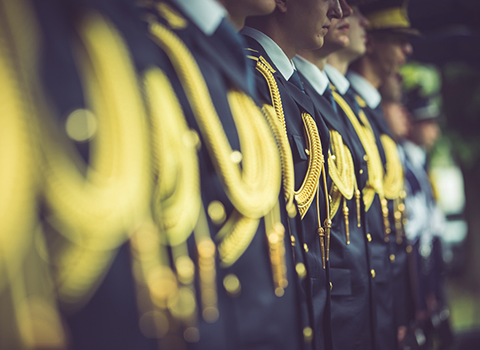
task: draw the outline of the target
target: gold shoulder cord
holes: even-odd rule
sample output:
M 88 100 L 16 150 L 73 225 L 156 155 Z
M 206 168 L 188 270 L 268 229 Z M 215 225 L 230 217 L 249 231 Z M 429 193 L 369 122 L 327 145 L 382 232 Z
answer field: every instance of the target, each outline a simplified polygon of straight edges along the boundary
M 184 242 L 192 232 L 197 222 L 201 206 L 200 179 L 196 149 L 199 145 L 199 138 L 196 132 L 189 129 L 173 90 L 164 74 L 157 68 L 151 68 L 145 73 L 144 84 L 151 118 L 152 132 L 152 143 L 154 155 L 154 165 L 157 175 L 157 185 L 154 194 L 154 208 L 155 218 L 166 244 L 174 246 Z
M 328 165 L 329 163 L 329 173 L 333 183 L 330 191 L 330 195 L 332 199 L 331 204 L 331 219 L 335 216 L 339 208 L 343 197 L 343 212 L 345 223 L 345 232 L 347 245 L 350 243 L 349 222 L 349 209 L 347 205 L 347 201 L 353 198 L 354 194 L 357 190 L 356 180 L 353 159 L 349 149 L 344 143 L 341 135 L 336 130 L 330 130 L 331 151 L 333 154 L 329 154 Z M 359 213 L 360 208 L 357 202 L 357 213 Z M 357 216 L 357 224 L 361 223 Z
M 323 266 L 325 270 L 325 261 L 329 260 L 330 233 L 331 225 L 330 208 L 324 164 L 324 159 L 322 151 L 321 143 L 316 123 L 310 115 L 306 113 L 302 113 L 302 118 L 305 128 L 305 133 L 307 136 L 307 146 L 309 161 L 309 166 L 305 177 L 299 190 L 294 191 L 294 180 L 293 163 L 291 149 L 289 145 L 282 103 L 281 98 L 276 81 L 273 75 L 275 71 L 261 55 L 259 58 L 252 56 L 248 57 L 257 61 L 256 69 L 263 75 L 267 82 L 272 100 L 273 108 L 265 103 L 263 110 L 267 118 L 271 120 L 274 109 L 277 121 L 271 123 L 279 126 L 279 132 L 275 133 L 277 144 L 281 154 L 282 164 L 283 185 L 287 207 L 287 212 L 294 212 L 289 209 L 292 198 L 295 197 L 300 214 L 302 219 L 304 217 L 316 195 L 317 198 L 317 212 L 318 226 L 317 233 L 319 236 Z M 319 199 L 320 177 L 323 173 L 323 183 L 325 191 L 325 196 L 327 216 L 322 227 L 320 212 Z
M 269 126 L 253 101 L 240 91 L 234 89 L 228 92 L 228 98 L 240 142 L 242 153 L 232 150 L 214 106 L 202 75 L 191 53 L 182 41 L 172 32 L 159 23 L 150 22 L 150 31 L 155 42 L 164 50 L 171 60 L 188 98 L 208 151 L 225 190 L 235 209 L 216 237 L 219 242 L 218 249 L 222 267 L 228 267 L 235 263 L 247 248 L 255 235 L 260 218 L 270 213 L 277 200 L 281 180 L 280 173 L 280 162 L 275 143 Z M 284 253 L 277 249 L 274 255 L 280 259 L 271 259 L 274 271 L 280 266 L 285 266 Z M 281 289 L 285 278 L 275 280 L 275 290 Z M 276 245 L 283 244 L 283 241 L 270 244 L 271 249 Z M 285 268 L 280 268 L 282 274 L 286 276 Z M 266 231 L 269 236 L 273 231 Z
M 307 137 L 307 146 L 309 162 L 307 173 L 299 190 L 294 191 L 294 179 L 293 166 L 289 166 L 291 161 L 293 165 L 291 153 L 291 149 L 288 150 L 290 155 L 281 158 L 286 160 L 285 165 L 282 165 L 283 184 L 287 205 L 294 195 L 301 218 L 304 217 L 314 199 L 319 183 L 320 177 L 324 164 L 324 160 L 320 138 L 315 122 L 311 116 L 307 113 L 302 113 L 302 118 L 305 128 L 305 133 Z M 282 103 L 278 87 L 272 72 L 272 68 L 268 64 L 262 56 L 257 61 L 256 69 L 264 76 L 267 82 L 278 121 L 283 131 L 283 141 L 276 142 L 283 147 L 288 143 L 288 139 Z M 286 149 L 282 149 L 282 154 L 286 153 Z
M 2 92 L 0 96 L 0 223 L 0 324 L 0 348 L 5 349 L 31 350 L 41 348 L 61 349 L 66 348 L 65 335 L 57 310 L 48 270 L 48 258 L 42 233 L 38 230 L 37 203 L 41 182 L 41 175 L 38 169 L 38 132 L 35 128 L 36 118 L 35 102 L 38 73 L 36 69 L 38 60 L 37 48 L 38 42 L 36 20 L 29 5 L 21 0 L 16 1 L 0 0 L 0 80 L 2 84 Z
M 245 153 L 242 157 L 242 169 L 232 156 L 233 151 L 225 134 L 221 123 L 211 99 L 203 77 L 193 57 L 180 39 L 166 28 L 158 23 L 151 23 L 150 30 L 156 43 L 165 51 L 170 58 L 182 83 L 193 110 L 216 170 L 222 181 L 226 192 L 234 206 L 242 215 L 252 218 L 260 218 L 269 212 L 277 199 L 278 189 L 280 185 L 280 179 L 276 170 L 280 168 L 279 161 L 274 141 L 266 123 L 253 102 L 243 94 L 235 90 L 228 93 L 229 101 L 233 110 L 238 110 L 243 107 L 248 108 L 250 113 L 232 113 L 238 132 L 241 146 Z M 250 147 L 257 144 L 260 140 L 263 147 Z
M 384 174 L 383 165 L 378 150 L 373 130 L 363 110 L 360 110 L 359 116 L 364 125 L 362 126 L 349 105 L 337 92 L 332 91 L 335 100 L 345 113 L 354 127 L 365 150 L 367 158 L 367 167 L 369 176 L 366 185 L 363 190 L 363 194 L 365 206 L 365 210 L 368 211 L 375 197 L 376 192 L 379 196 L 382 208 L 382 212 L 384 227 L 385 241 L 388 241 L 388 235 L 391 231 L 388 216 L 388 212 L 387 203 L 385 199 L 383 180 Z
M 385 198 L 392 200 L 398 199 L 404 187 L 404 176 L 403 167 L 399 158 L 398 153 L 397 146 L 395 142 L 386 134 L 382 134 L 380 138 L 385 151 L 386 159 L 386 171 L 384 179 L 384 186 Z
M 86 101 L 96 119 L 98 128 L 92 143 L 91 165 L 85 177 L 79 172 L 70 155 L 48 135 L 48 129 L 43 129 L 44 151 L 43 170 L 45 177 L 45 198 L 51 212 L 50 223 L 65 239 L 53 253 L 57 271 L 58 294 L 61 300 L 68 304 L 78 306 L 92 295 L 113 258 L 117 247 L 127 240 L 129 233 L 150 216 L 150 201 L 152 189 L 150 166 L 149 137 L 144 107 L 139 92 L 137 78 L 129 58 L 129 54 L 118 33 L 100 15 L 90 14 L 80 23 L 78 32 L 82 45 L 79 49 L 79 69 L 86 92 Z

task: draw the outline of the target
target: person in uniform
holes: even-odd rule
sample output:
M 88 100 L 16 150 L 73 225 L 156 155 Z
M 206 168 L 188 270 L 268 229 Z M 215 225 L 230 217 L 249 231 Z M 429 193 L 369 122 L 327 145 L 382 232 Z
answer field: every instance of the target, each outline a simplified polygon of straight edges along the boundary
M 438 123 L 440 111 L 431 98 L 421 95 L 421 87 L 417 87 L 406 93 L 406 104 L 404 108 L 408 109 L 410 126 L 409 132 L 401 143 L 405 154 L 407 191 L 407 197 L 406 206 L 408 222 L 406 226 L 406 234 L 412 247 L 411 260 L 414 273 L 411 277 L 412 282 L 414 318 L 417 324 L 425 335 L 427 348 L 433 348 L 435 335 L 439 340 L 441 348 L 447 348 L 453 344 L 452 332 L 449 325 L 449 312 L 444 289 L 444 264 L 441 245 L 441 239 L 442 233 L 445 229 L 445 218 L 436 201 L 434 190 L 428 172 L 427 152 L 432 150 L 440 134 Z
M 340 19 L 333 19 L 328 33 L 325 37 L 325 44 L 319 50 L 307 51 L 303 50 L 293 59 L 302 76 L 306 92 L 312 99 L 329 129 L 331 144 L 328 162 L 331 181 L 329 189 L 332 209 L 332 237 L 330 249 L 331 313 L 331 324 L 334 349 L 374 349 L 374 314 L 372 288 L 374 277 L 370 262 L 370 235 L 367 230 L 365 218 L 365 208 L 363 192 L 368 193 L 369 169 L 366 161 L 371 154 L 367 155 L 364 147 L 357 133 L 365 134 L 357 118 L 358 111 L 347 103 L 344 96 L 349 89 L 349 81 L 335 68 L 326 64 L 327 60 L 334 52 L 343 48 L 349 44 L 348 31 L 353 30 L 362 33 L 367 22 L 355 6 L 355 2 L 349 2 L 352 6 L 343 11 L 344 17 Z M 363 47 L 353 59 L 364 53 Z M 350 61 L 342 62 L 346 69 Z M 375 217 L 381 220 L 381 213 Z
M 282 127 L 279 137 L 284 153 L 282 169 L 283 185 L 287 206 L 294 202 L 298 211 L 289 228 L 294 247 L 296 266 L 302 278 L 299 288 L 303 306 L 302 321 L 305 348 L 324 349 L 331 349 L 329 305 L 329 294 L 330 286 L 328 278 L 330 236 L 331 223 L 328 199 L 327 178 L 327 164 L 329 144 L 328 130 L 310 98 L 306 94 L 292 59 L 300 49 L 315 49 L 322 46 L 324 37 L 327 32 L 333 18 L 340 18 L 343 14 L 338 1 L 327 0 L 305 1 L 278 1 L 275 10 L 271 15 L 247 18 L 246 27 L 241 31 L 247 43 L 246 53 L 256 70 L 255 79 L 259 98 L 265 112 L 272 114 Z M 341 0 L 344 9 L 346 4 Z
M 302 346 L 304 337 L 313 336 L 301 327 L 297 285 L 298 277 L 306 274 L 302 257 L 292 253 L 291 236 L 296 237 L 295 228 L 288 216 L 294 208 L 285 206 L 285 195 L 281 193 L 279 202 L 280 168 L 278 148 L 270 133 L 270 128 L 279 134 L 275 118 L 265 119 L 253 101 L 255 97 L 254 80 L 245 56 L 241 39 L 224 17 L 227 13 L 217 11 L 221 7 L 214 1 L 160 1 L 151 10 L 157 16 L 150 24 L 150 30 L 155 42 L 169 54 L 186 96 L 180 99 L 188 124 L 200 135 L 200 172 L 203 206 L 206 210 L 210 235 L 216 240 L 219 257 L 217 272 L 219 321 L 199 330 L 200 340 L 196 346 L 202 348 L 263 349 L 272 348 L 295 349 Z M 241 6 L 233 1 L 224 1 L 230 17 L 239 29 L 245 14 L 266 14 L 245 11 L 248 2 Z M 196 74 L 185 60 L 190 55 L 194 58 L 199 70 Z M 181 50 L 174 36 L 184 43 L 185 48 Z M 177 17 L 185 19 L 184 25 L 178 26 Z M 217 125 L 223 126 L 223 130 L 211 129 Z M 219 119 L 209 121 L 212 115 Z M 222 336 L 222 342 L 215 341 Z
M 36 21 L 43 38 L 41 86 L 36 93 L 43 98 L 38 103 L 38 118 L 45 127 L 41 132 L 42 172 L 41 211 L 47 249 L 41 251 L 52 265 L 53 278 L 68 336 L 65 341 L 74 349 L 272 349 L 296 349 L 302 347 L 302 335 L 311 336 L 299 327 L 299 305 L 297 301 L 297 275 L 303 275 L 299 265 L 294 266 L 283 193 L 281 211 L 277 204 L 281 185 L 280 157 L 274 136 L 279 127 L 266 119 L 254 102 L 255 92 L 240 38 L 228 18 L 238 25 L 246 15 L 266 14 L 274 8 L 267 1 L 257 6 L 248 1 L 224 1 L 225 7 L 213 0 L 148 2 L 140 15 L 132 1 L 79 0 L 74 2 L 22 3 L 28 9 L 25 23 Z M 19 16 L 16 9 L 8 14 Z
M 392 139 L 390 131 L 382 114 L 380 103 L 381 97 L 378 89 L 387 77 L 397 73 L 398 69 L 412 52 L 412 48 L 408 41 L 408 35 L 419 33 L 411 27 L 407 15 L 407 3 L 403 1 L 382 1 L 375 4 L 366 4 L 359 7 L 369 21 L 366 51 L 365 55 L 351 64 L 347 77 L 356 93 L 361 97 L 361 105 L 373 129 L 378 149 L 383 165 L 383 192 L 378 200 L 382 208 L 384 218 L 383 227 L 384 235 L 372 238 L 379 246 L 372 253 L 374 268 L 377 272 L 376 283 L 376 310 L 377 322 L 376 339 L 378 348 L 394 348 L 405 335 L 407 321 L 405 315 L 408 287 L 404 277 L 407 270 L 407 262 L 406 242 L 403 236 L 403 216 L 404 208 L 403 199 L 405 195 L 403 181 L 403 170 L 395 142 Z M 373 231 L 373 227 L 380 224 L 379 220 L 374 220 L 368 226 L 372 232 L 381 232 L 380 227 Z

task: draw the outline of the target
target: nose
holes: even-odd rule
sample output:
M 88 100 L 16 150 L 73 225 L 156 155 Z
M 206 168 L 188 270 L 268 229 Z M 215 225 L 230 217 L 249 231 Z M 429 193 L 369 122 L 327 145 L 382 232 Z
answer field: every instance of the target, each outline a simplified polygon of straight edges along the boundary
M 329 9 L 327 13 L 327 17 L 330 19 L 334 18 L 339 19 L 343 17 L 342 9 L 338 0 L 332 0 L 330 3 Z M 341 1 L 343 1 L 344 0 L 339 0 Z
M 367 28 L 365 27 L 369 26 L 370 22 L 357 8 L 357 12 L 356 13 L 359 17 L 359 25 L 363 28 Z
M 352 9 L 348 4 L 346 0 L 340 0 L 339 2 L 341 9 L 343 13 L 343 18 L 351 16 L 353 14 L 353 10 Z

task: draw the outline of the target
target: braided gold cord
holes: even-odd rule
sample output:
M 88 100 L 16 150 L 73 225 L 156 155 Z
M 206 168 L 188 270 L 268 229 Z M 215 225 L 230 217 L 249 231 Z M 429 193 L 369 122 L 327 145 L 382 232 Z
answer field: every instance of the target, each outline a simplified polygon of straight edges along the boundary
M 168 245 L 177 245 L 186 241 L 192 232 L 196 224 L 201 206 L 200 179 L 196 147 L 195 132 L 189 129 L 183 115 L 182 111 L 171 86 L 166 77 L 158 68 L 153 68 L 145 73 L 145 89 L 150 111 L 153 135 L 152 139 L 154 155 L 158 169 L 157 186 L 155 190 L 154 206 L 157 224 Z
M 282 181 L 287 211 L 290 217 L 294 217 L 296 212 L 295 206 L 293 202 L 294 198 L 294 168 L 291 150 L 288 140 L 286 137 L 276 116 L 274 108 L 270 105 L 264 103 L 262 110 L 271 129 L 274 135 L 280 155 L 280 159 L 282 166 Z
M 353 159 L 349 149 L 344 143 L 341 135 L 336 130 L 330 130 L 331 150 L 332 155 L 329 153 L 328 163 L 329 167 L 329 174 L 338 190 L 348 200 L 353 198 L 355 187 L 355 173 Z
M 387 134 L 382 134 L 380 138 L 385 151 L 386 159 L 386 172 L 384 178 L 384 186 L 385 198 L 391 200 L 398 199 L 404 187 L 404 176 L 403 167 L 400 160 L 398 156 L 398 152 L 396 144 Z
M 302 218 L 304 217 L 315 197 L 321 174 L 324 160 L 320 138 L 316 124 L 313 118 L 307 113 L 302 113 L 302 119 L 305 129 L 305 134 L 307 137 L 307 148 L 309 151 L 309 165 L 304 179 L 300 188 L 294 192 L 295 198 L 297 202 L 298 210 Z M 285 120 L 281 98 L 276 81 L 270 69 L 259 59 L 256 67 L 259 72 L 263 75 L 267 82 L 276 114 L 284 133 L 284 137 L 288 142 Z M 291 193 L 292 187 L 287 188 L 287 184 L 290 186 L 290 182 L 295 182 L 286 171 L 288 170 L 283 163 L 284 187 Z
M 148 217 L 151 198 L 151 189 L 149 141 L 146 117 L 138 87 L 138 81 L 124 44 L 116 30 L 97 14 L 90 14 L 83 19 L 78 30 L 83 49 L 79 50 L 81 76 L 84 80 L 87 104 L 98 119 L 98 134 L 92 142 L 91 166 L 85 178 L 79 171 L 68 153 L 48 136 L 48 130 L 44 128 L 43 169 L 45 176 L 45 197 L 51 213 L 50 222 L 66 239 L 63 245 L 54 252 L 54 260 L 57 267 L 57 281 L 60 298 L 64 301 L 77 304 L 86 300 L 91 295 L 114 256 L 114 250 L 128 238 L 128 233 Z
M 229 218 L 224 226 L 219 233 L 219 237 L 224 237 L 218 245 L 218 251 L 221 262 L 220 267 L 228 267 L 234 264 L 249 246 L 255 234 L 259 224 L 259 219 L 251 219 L 243 216 L 237 212 L 234 212 Z
M 384 174 L 383 167 L 376 143 L 372 128 L 362 110 L 360 112 L 359 116 L 364 124 L 364 126 L 361 125 L 350 106 L 348 104 L 337 92 L 333 91 L 332 93 L 336 101 L 345 113 L 354 127 L 365 150 L 367 157 L 368 180 L 366 185 L 362 191 L 363 193 L 365 205 L 365 210 L 368 211 L 374 199 L 376 193 L 378 193 L 380 197 L 383 197 L 383 178 Z
M 29 40 L 28 34 L 31 30 L 25 30 L 21 24 L 25 18 L 21 16 L 23 2 L 17 2 L 1 1 L 0 6 L 1 12 L 0 29 L 0 79 L 2 86 L 0 109 L 0 179 L 0 218 L 1 225 L 0 234 L 0 292 L 8 283 L 9 278 L 7 271 L 11 273 L 10 278 L 18 274 L 27 248 L 32 239 L 34 227 L 36 223 L 36 200 L 39 182 L 35 177 L 38 165 L 35 160 L 35 145 L 37 141 L 35 132 L 31 129 L 33 112 L 32 103 L 31 88 L 28 80 L 32 75 L 34 57 Z
M 255 143 L 262 139 L 258 158 L 251 154 L 243 156 L 242 167 L 251 168 L 254 174 L 259 174 L 258 181 L 256 176 L 246 176 L 238 164 L 233 163 L 231 159 L 232 150 L 210 96 L 201 72 L 190 52 L 183 42 L 172 32 L 159 23 L 150 23 L 150 31 L 154 40 L 169 56 L 179 77 L 193 110 L 211 158 L 224 187 L 225 191 L 235 208 L 243 215 L 250 218 L 259 218 L 265 215 L 275 203 L 280 185 L 280 167 L 278 155 L 273 137 L 263 116 L 250 98 L 243 96 L 244 106 L 248 106 L 247 112 L 243 109 L 241 115 L 235 112 L 236 106 L 232 105 L 232 114 L 239 133 L 239 138 L 246 137 L 239 142 L 243 145 L 249 142 Z M 241 123 L 250 128 L 250 133 L 246 135 L 241 134 Z M 232 104 L 232 99 L 228 99 Z

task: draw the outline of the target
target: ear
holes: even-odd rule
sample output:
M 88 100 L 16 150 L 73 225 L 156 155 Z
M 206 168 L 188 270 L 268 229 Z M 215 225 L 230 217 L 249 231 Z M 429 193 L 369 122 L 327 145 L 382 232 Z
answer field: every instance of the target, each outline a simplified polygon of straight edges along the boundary
M 281 13 L 285 13 L 287 10 L 287 1 L 289 0 L 275 0 L 276 6 L 276 7 Z

